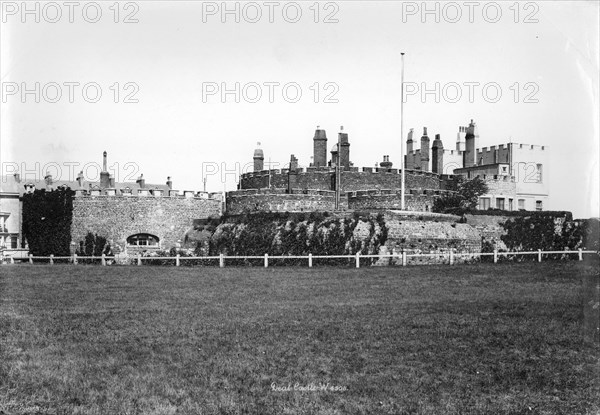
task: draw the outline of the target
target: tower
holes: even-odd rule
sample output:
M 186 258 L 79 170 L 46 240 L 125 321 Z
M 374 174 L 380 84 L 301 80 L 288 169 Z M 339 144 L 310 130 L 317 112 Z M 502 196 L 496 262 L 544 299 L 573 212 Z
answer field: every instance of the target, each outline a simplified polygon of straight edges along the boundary
M 313 139 L 313 167 L 322 167 L 327 166 L 327 139 L 325 130 L 320 129 L 318 125 Z
M 440 134 L 436 134 L 432 146 L 432 172 L 439 174 L 443 174 L 443 154 L 444 150 L 443 147 L 443 143 L 440 138 Z
M 429 171 L 430 151 L 430 140 L 427 134 L 427 127 L 424 127 L 423 135 L 421 138 L 421 171 Z
M 472 119 L 469 125 L 466 130 L 465 139 L 465 149 L 463 161 L 463 168 L 471 167 L 476 165 L 476 149 L 479 139 L 478 129 Z
M 262 171 L 264 167 L 264 155 L 263 150 L 258 146 L 260 146 L 260 142 L 258 142 L 257 145 L 258 147 L 255 149 L 253 158 L 254 164 L 253 170 L 256 172 L 257 171 Z

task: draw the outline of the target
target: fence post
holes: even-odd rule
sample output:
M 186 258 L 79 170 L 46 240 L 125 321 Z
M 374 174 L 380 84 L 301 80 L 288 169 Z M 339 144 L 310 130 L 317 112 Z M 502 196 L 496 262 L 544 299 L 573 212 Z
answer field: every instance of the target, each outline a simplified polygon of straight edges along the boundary
M 106 257 L 104 253 L 102 253 L 101 258 L 101 264 L 102 266 L 106 266 Z
M 498 262 L 498 253 L 497 249 L 494 249 L 493 254 L 494 254 L 493 257 L 493 262 L 496 263 Z
M 540 249 L 538 249 L 538 262 L 542 262 L 542 250 Z
M 16 263 L 14 262 L 14 258 L 12 255 L 10 258 L 10 263 L 12 264 Z
M 308 266 L 310 267 L 314 266 L 313 265 L 312 253 L 309 253 L 308 258 Z
M 402 251 L 402 266 L 406 266 L 407 264 L 407 256 L 405 251 Z
M 137 259 L 137 265 L 140 266 L 142 265 L 141 256 L 140 252 L 139 254 L 138 252 Z
M 29 254 L 29 263 L 32 264 L 33 264 L 33 255 L 31 254 Z
M 76 265 L 78 264 L 77 255 L 75 252 L 73 255 L 73 264 Z
M 583 255 L 582 250 L 580 247 L 578 250 L 578 260 L 581 261 L 583 260 Z
M 219 267 L 222 268 L 223 268 L 225 264 L 224 261 L 224 255 L 221 253 L 219 256 Z
M 264 256 L 264 267 L 267 268 L 268 268 L 268 253 L 265 253 Z
M 52 254 L 50 254 L 50 258 L 49 262 L 51 266 L 52 265 L 54 264 L 54 255 Z
M 179 252 L 176 256 L 176 260 L 175 264 L 176 266 L 180 266 L 180 255 Z
M 355 255 L 355 258 L 356 268 L 360 268 L 360 260 L 359 253 L 358 251 Z
M 451 247 L 450 252 L 449 264 L 452 265 L 454 264 L 454 252 L 452 248 Z

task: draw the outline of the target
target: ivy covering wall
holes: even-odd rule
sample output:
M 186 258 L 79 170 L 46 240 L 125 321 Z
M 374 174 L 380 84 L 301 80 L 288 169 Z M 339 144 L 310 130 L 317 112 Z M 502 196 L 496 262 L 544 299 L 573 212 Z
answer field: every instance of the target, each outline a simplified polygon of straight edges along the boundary
M 235 218 L 222 218 L 219 224 L 210 222 L 205 228 L 214 233 L 209 245 L 209 255 L 218 255 L 222 253 L 234 256 L 261 256 L 265 254 L 279 256 L 312 255 L 340 255 L 377 253 L 381 245 L 385 244 L 387 236 L 387 229 L 382 215 L 375 215 L 356 213 L 351 217 L 337 217 L 324 212 L 314 212 L 309 214 L 295 213 L 264 213 L 240 216 Z M 369 229 L 368 235 L 358 238 L 354 232 L 359 222 Z M 330 260 L 330 263 L 349 262 L 345 260 Z M 290 264 L 289 259 L 285 264 Z
M 22 200 L 22 221 L 23 236 L 29 247 L 30 252 L 35 256 L 46 256 L 52 254 L 59 256 L 70 255 L 71 227 L 73 212 L 73 200 L 74 192 L 68 188 L 64 188 L 51 191 L 42 190 L 36 190 L 32 193 L 24 194 Z
M 597 249 L 597 236 L 594 236 L 594 220 L 573 220 L 571 212 L 533 212 L 526 216 L 516 216 L 508 220 L 503 224 L 506 234 L 500 237 L 510 251 L 534 251 L 540 249 L 544 251 L 560 251 L 565 249 L 574 250 L 581 248 L 586 249 Z

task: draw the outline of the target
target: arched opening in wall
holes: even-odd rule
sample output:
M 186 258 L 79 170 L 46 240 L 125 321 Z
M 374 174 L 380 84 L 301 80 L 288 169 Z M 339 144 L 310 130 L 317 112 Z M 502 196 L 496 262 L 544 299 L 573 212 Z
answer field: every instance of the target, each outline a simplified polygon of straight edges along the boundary
M 138 234 L 132 235 L 127 238 L 127 244 L 131 246 L 152 247 L 159 248 L 159 239 L 157 236 L 145 233 Z

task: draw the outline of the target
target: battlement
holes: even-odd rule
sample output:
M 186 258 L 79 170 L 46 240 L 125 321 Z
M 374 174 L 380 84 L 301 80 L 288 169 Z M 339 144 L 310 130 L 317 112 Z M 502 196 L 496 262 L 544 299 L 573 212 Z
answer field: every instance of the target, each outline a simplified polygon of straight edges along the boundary
M 93 188 L 89 190 L 83 189 L 75 189 L 75 198 L 169 198 L 213 200 L 222 201 L 222 193 L 216 192 L 202 192 L 188 191 L 188 190 L 181 192 L 179 190 L 149 189 L 132 189 L 128 188 L 118 189 L 111 188 L 103 189 L 95 189 Z
M 463 151 L 457 150 L 443 149 L 443 154 L 448 155 L 461 155 L 465 152 Z
M 360 173 L 375 174 L 379 173 L 394 174 L 401 174 L 401 169 L 393 168 L 371 167 L 347 167 L 341 169 L 342 173 Z M 265 170 L 240 174 L 240 179 L 248 179 L 271 176 L 286 175 L 289 173 L 289 169 L 274 169 L 270 170 Z M 307 169 L 299 168 L 295 170 L 298 175 L 320 173 L 335 173 L 335 167 L 308 167 Z M 440 176 L 436 173 L 420 170 L 406 169 L 406 173 L 421 176 L 437 177 Z M 456 150 L 447 150 L 453 152 Z
M 297 188 L 291 189 L 291 193 L 285 188 L 263 188 L 261 189 L 245 189 L 227 192 L 226 195 L 228 197 L 240 197 L 258 195 L 275 195 L 273 196 L 290 194 L 297 195 L 326 196 L 334 196 L 336 192 L 331 190 L 311 189 L 301 189 Z
M 547 146 L 543 145 L 535 145 L 515 143 L 509 143 L 507 144 L 501 144 L 496 146 L 484 147 L 476 150 L 478 154 L 486 152 L 492 152 L 496 150 L 508 150 L 510 145 L 512 145 L 514 149 L 538 150 L 544 151 Z

